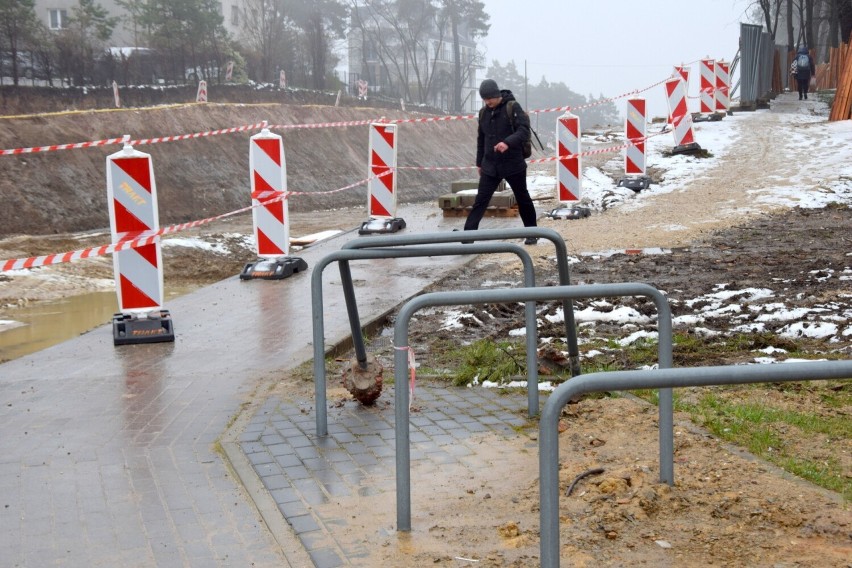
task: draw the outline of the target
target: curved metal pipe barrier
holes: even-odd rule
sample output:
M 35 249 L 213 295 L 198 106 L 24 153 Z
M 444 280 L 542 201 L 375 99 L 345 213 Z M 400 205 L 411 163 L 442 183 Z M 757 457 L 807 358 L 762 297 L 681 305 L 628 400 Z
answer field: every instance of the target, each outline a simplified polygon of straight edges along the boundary
M 525 287 L 534 287 L 535 283 L 533 262 L 529 254 L 521 245 L 500 242 L 479 244 L 360 250 L 341 250 L 325 256 L 312 268 L 311 283 L 316 421 L 316 431 L 318 436 L 324 436 L 328 434 L 327 419 L 325 352 L 322 282 L 322 275 L 326 266 L 336 261 L 340 264 L 341 280 L 346 300 L 353 340 L 357 337 L 364 352 L 363 361 L 366 362 L 366 354 L 356 304 L 354 300 L 354 287 L 348 262 L 352 260 L 386 259 L 393 258 L 479 254 L 512 253 L 517 254 L 523 263 Z M 527 338 L 528 364 L 528 379 L 532 385 L 538 384 L 537 366 L 534 361 L 537 338 Z M 535 324 L 535 310 L 534 303 L 528 302 L 525 307 L 525 320 L 529 323 Z M 534 412 L 537 414 L 539 408 L 536 389 Z M 530 404 L 530 416 L 534 416 L 531 399 Z
M 395 438 L 397 509 L 397 531 L 411 531 L 409 391 L 405 388 L 407 371 L 409 321 L 414 313 L 421 308 L 442 305 L 460 305 L 522 301 L 526 302 L 550 300 L 624 296 L 648 296 L 654 301 L 658 310 L 659 360 L 660 367 L 670 367 L 672 363 L 672 334 L 671 311 L 665 296 L 650 285 L 639 283 L 580 285 L 515 289 L 505 289 L 427 293 L 409 300 L 399 311 L 394 330 L 395 352 L 394 356 L 395 396 Z M 673 457 L 673 407 L 671 389 L 666 395 L 660 390 L 660 442 L 661 482 L 673 483 L 671 476 L 663 473 L 668 468 L 664 465 L 667 460 L 670 468 Z M 573 383 L 578 377 L 574 377 L 565 384 Z M 529 323 L 526 334 L 530 335 Z
M 584 393 L 641 389 L 724 385 L 852 378 L 852 360 L 845 361 L 815 362 L 747 366 L 737 365 L 650 370 L 646 371 L 621 371 L 594 373 L 573 379 L 556 388 L 545 404 L 540 423 L 540 552 L 542 568 L 558 568 L 560 563 L 559 551 L 558 422 L 562 409 L 571 398 Z
M 567 248 L 561 235 L 552 229 L 536 227 L 526 227 L 510 229 L 496 229 L 413 234 L 409 235 L 388 235 L 365 237 L 346 242 L 342 249 L 359 249 L 380 247 L 431 244 L 470 241 L 518 239 L 533 237 L 549 240 L 554 244 L 560 285 L 570 285 L 570 275 L 567 258 Z M 579 355 L 573 306 L 569 298 L 562 301 L 565 315 L 565 324 L 571 375 L 576 376 L 580 374 Z M 357 307 L 354 302 L 354 288 L 348 287 L 344 284 L 344 292 L 351 320 L 358 321 Z M 366 361 L 366 352 L 360 330 L 356 333 L 353 328 L 353 341 L 358 361 Z M 341 263 L 341 277 L 348 267 Z

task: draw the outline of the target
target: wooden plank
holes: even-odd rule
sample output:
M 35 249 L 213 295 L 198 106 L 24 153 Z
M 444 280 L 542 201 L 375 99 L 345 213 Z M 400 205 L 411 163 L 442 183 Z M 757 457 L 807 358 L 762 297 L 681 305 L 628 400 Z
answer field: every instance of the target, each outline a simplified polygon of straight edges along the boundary
M 519 216 L 518 207 L 506 208 L 501 208 L 487 207 L 484 217 L 498 217 L 502 218 Z M 470 206 L 466 208 L 443 209 L 443 216 L 451 218 L 467 217 L 471 209 Z
M 829 117 L 829 121 L 846 120 L 852 116 L 852 56 L 850 56 L 850 49 L 852 49 L 852 42 L 844 45 L 843 52 L 843 66 L 839 78 L 834 102 Z

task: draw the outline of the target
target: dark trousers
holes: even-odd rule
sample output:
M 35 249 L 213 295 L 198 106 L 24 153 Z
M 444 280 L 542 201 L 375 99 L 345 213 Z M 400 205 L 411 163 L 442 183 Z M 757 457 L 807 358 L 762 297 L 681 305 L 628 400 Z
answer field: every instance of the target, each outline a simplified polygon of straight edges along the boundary
M 464 230 L 477 230 L 493 195 L 497 188 L 502 178 L 481 174 L 480 176 L 477 194 L 473 207 L 466 220 Z M 526 170 L 505 178 L 514 194 L 524 227 L 536 227 L 536 214 L 534 205 L 527 188 Z
M 797 74 L 796 78 L 798 91 L 800 101 L 803 97 L 807 99 L 808 91 L 809 91 L 810 75 L 799 77 Z

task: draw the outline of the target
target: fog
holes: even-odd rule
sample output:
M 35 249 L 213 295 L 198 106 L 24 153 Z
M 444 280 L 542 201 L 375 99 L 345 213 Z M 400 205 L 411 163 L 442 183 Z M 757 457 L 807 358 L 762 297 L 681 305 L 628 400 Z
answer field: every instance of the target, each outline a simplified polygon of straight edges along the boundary
M 550 82 L 563 82 L 577 94 L 611 97 L 647 87 L 671 75 L 674 65 L 692 62 L 689 95 L 698 97 L 698 60 L 707 57 L 732 61 L 738 50 L 740 22 L 747 22 L 746 11 L 752 1 L 746 0 L 611 0 L 607 1 L 549 0 L 527 0 L 521 3 L 502 0 L 483 0 L 491 27 L 488 35 L 482 42 L 488 67 L 495 58 L 502 65 L 513 59 L 520 73 L 526 72 L 530 84 L 537 84 L 543 76 Z M 648 101 L 648 116 L 664 116 L 667 107 L 663 85 L 643 93 Z M 690 99 L 690 110 L 697 111 L 697 101 Z M 624 102 L 620 100 L 615 104 L 623 115 Z

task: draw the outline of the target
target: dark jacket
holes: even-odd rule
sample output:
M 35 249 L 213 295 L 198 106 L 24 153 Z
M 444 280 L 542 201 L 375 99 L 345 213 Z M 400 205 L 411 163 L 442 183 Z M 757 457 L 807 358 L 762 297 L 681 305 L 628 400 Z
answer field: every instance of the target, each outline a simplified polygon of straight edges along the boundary
M 799 54 L 804 54 L 808 56 L 808 61 L 809 63 L 807 67 L 803 68 L 797 65 L 796 70 L 796 77 L 799 79 L 811 78 L 809 77 L 815 74 L 815 65 L 813 59 L 808 52 L 807 48 L 803 47 L 798 50 L 797 55 L 797 59 Z
M 503 177 L 525 171 L 527 165 L 522 152 L 522 145 L 531 138 L 528 114 L 522 111 L 521 105 L 517 101 L 513 104 L 514 124 L 514 131 L 508 115 L 506 106 L 509 101 L 516 101 L 511 90 L 501 90 L 502 100 L 500 104 L 493 109 L 485 108 L 481 114 L 481 118 L 478 127 L 476 165 L 482 169 L 482 173 L 495 177 Z M 506 143 L 509 147 L 507 151 L 503 153 L 495 152 L 494 147 L 501 141 Z

